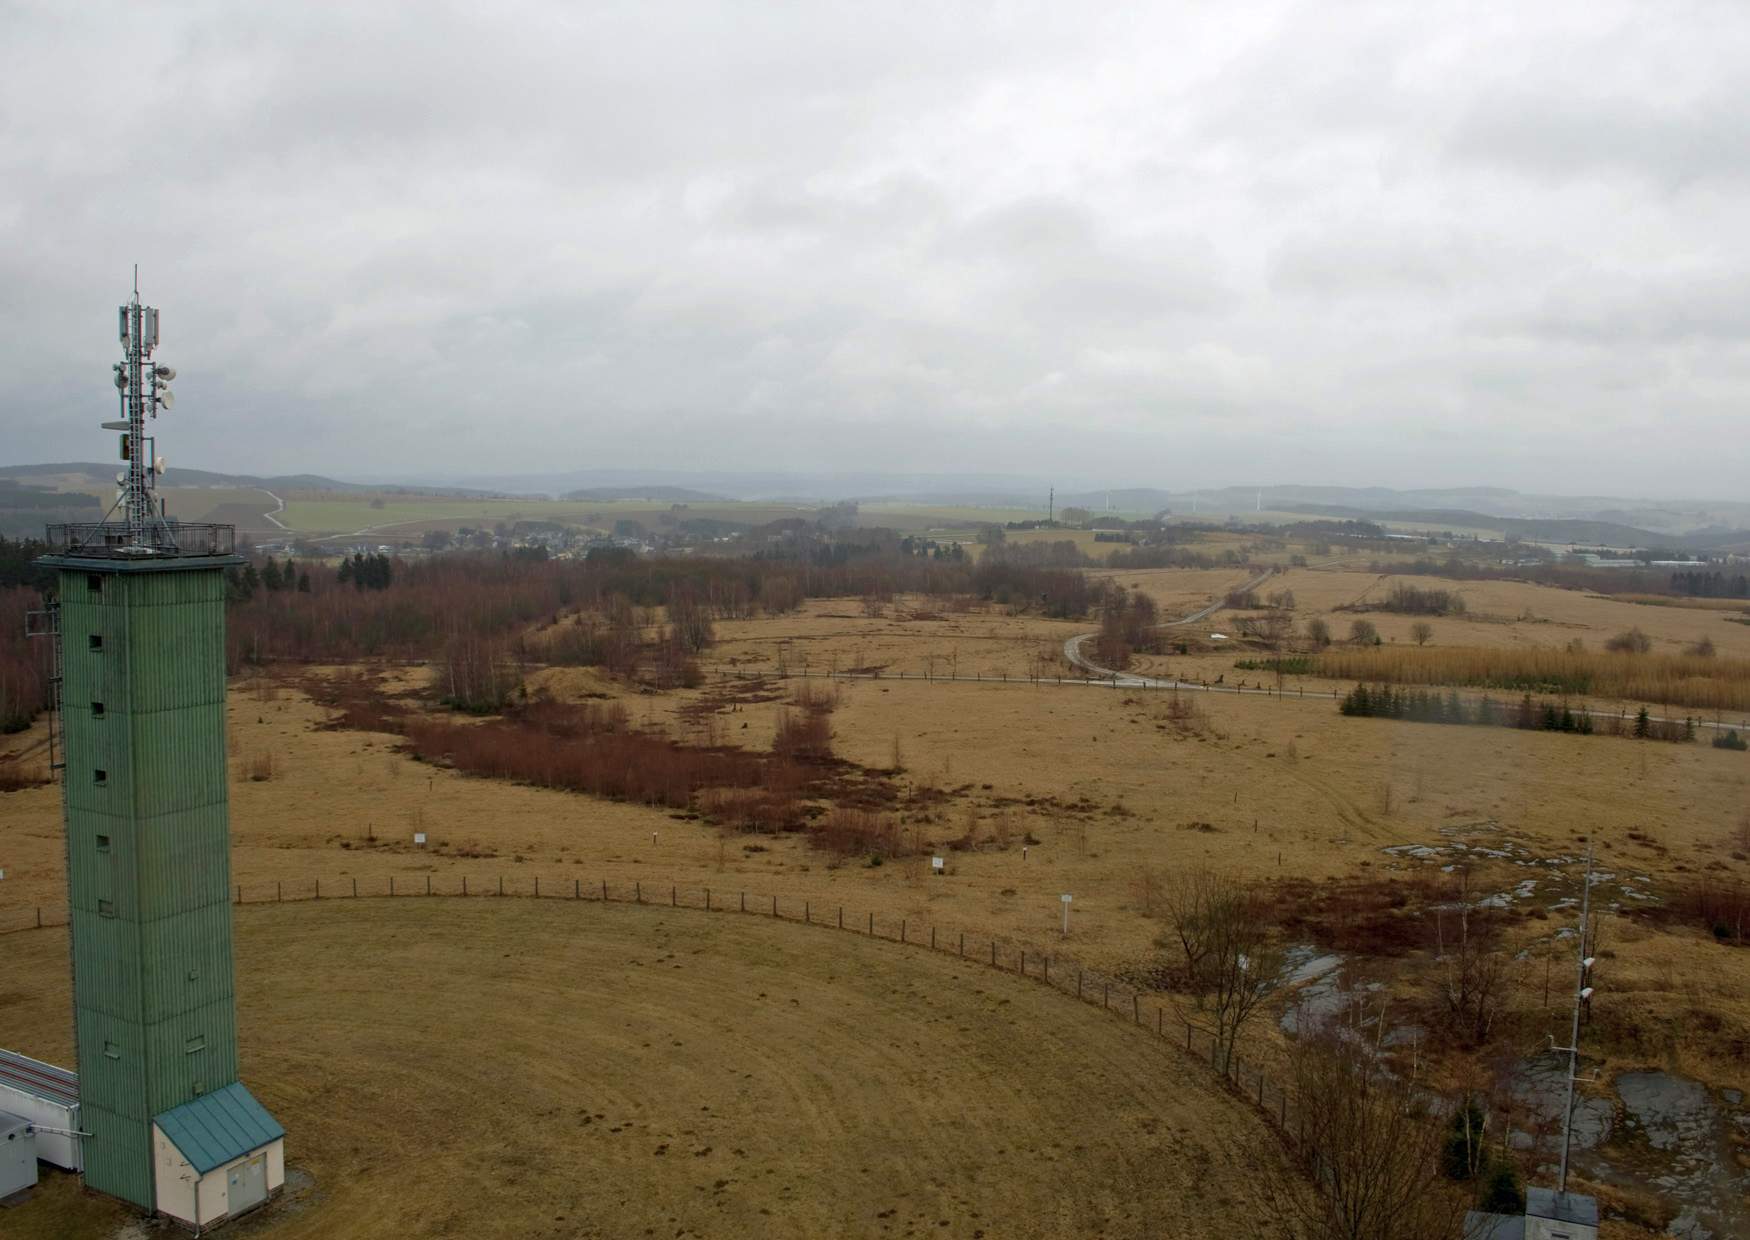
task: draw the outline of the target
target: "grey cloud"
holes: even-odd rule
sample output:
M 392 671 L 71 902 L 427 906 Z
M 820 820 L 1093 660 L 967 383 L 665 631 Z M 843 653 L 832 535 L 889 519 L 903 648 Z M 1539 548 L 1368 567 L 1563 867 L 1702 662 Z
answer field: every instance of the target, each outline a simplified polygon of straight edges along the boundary
M 1087 12 L 1064 7 L 662 4 L 592 8 L 534 1 L 506 6 L 291 5 L 23 6 L 9 11 L 10 65 L 0 94 L 0 459 L 74 459 L 98 452 L 94 422 L 108 415 L 109 316 L 138 260 L 146 296 L 165 307 L 166 356 L 183 371 L 166 450 L 179 461 L 222 468 L 407 474 L 658 463 L 742 468 L 1047 469 L 1073 454 L 1079 470 L 1171 487 L 1274 477 L 1350 482 L 1546 484 L 1540 457 L 1561 442 L 1590 489 L 1741 489 L 1750 447 L 1727 427 L 1750 393 L 1744 326 L 1744 81 L 1750 80 L 1750 15 L 1737 6 L 1487 2 L 1445 17 L 1422 5 L 1262 2 Z M 1669 424 L 1719 439 L 1703 462 L 1658 447 L 1629 454 L 1588 431 L 1655 412 Z

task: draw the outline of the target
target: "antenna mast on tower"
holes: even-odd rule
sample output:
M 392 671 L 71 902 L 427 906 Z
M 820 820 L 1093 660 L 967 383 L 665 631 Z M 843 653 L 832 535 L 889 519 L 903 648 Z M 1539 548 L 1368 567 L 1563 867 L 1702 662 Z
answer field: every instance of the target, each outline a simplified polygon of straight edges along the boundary
M 168 409 L 174 406 L 174 395 L 167 384 L 176 377 L 174 369 L 150 360 L 159 340 L 158 309 L 140 304 L 136 269 L 132 301 L 118 308 L 118 332 L 124 359 L 113 367 L 123 419 L 104 423 L 105 429 L 121 430 L 120 455 L 127 468 L 116 477 L 120 491 L 117 502 L 123 511 L 128 546 L 150 547 L 163 539 L 154 537 L 152 526 L 164 524 L 163 504 L 154 498 L 155 480 L 164 470 L 163 458 L 154 456 L 155 439 L 146 435 L 146 417 L 156 418 L 159 407 Z

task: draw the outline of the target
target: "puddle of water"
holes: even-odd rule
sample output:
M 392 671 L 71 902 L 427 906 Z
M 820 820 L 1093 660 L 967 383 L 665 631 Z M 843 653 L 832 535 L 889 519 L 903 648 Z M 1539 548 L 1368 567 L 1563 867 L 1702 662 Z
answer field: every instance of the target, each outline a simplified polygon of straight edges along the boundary
M 1602 1182 L 1656 1191 L 1676 1214 L 1666 1234 L 1686 1240 L 1713 1240 L 1750 1234 L 1750 1212 L 1745 1209 L 1750 1176 L 1737 1165 L 1726 1121 L 1750 1132 L 1750 1114 L 1741 1109 L 1742 1094 L 1723 1090 L 1718 1101 L 1702 1083 L 1660 1071 L 1623 1073 L 1613 1083 L 1613 1095 L 1577 1095 L 1574 1118 L 1575 1168 L 1583 1175 Z M 1552 1161 L 1559 1155 L 1559 1133 L 1566 1088 L 1566 1055 L 1546 1053 L 1520 1061 L 1510 1077 L 1510 1088 L 1522 1120 L 1510 1137 L 1516 1148 L 1537 1150 Z
M 1705 1087 L 1698 1082 L 1660 1072 L 1623 1073 L 1616 1081 L 1617 1092 L 1623 1101 L 1629 1125 L 1640 1128 L 1655 1150 L 1695 1149 L 1703 1142 L 1714 1125 L 1717 1109 Z
M 1521 1060 L 1510 1075 L 1509 1088 L 1517 1107 L 1523 1110 L 1521 1122 L 1510 1135 L 1510 1141 L 1517 1149 L 1532 1149 L 1537 1143 L 1536 1130 L 1559 1129 L 1567 1090 L 1567 1058 L 1564 1054 L 1548 1052 Z M 1609 1098 L 1576 1095 L 1573 1125 L 1573 1145 L 1576 1150 L 1592 1149 L 1608 1140 L 1614 1124 L 1615 1107 Z

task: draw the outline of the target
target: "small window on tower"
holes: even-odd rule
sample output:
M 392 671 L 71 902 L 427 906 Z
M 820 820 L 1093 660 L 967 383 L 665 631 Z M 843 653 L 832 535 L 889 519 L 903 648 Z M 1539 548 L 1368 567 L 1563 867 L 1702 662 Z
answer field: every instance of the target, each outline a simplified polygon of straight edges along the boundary
M 103 591 L 103 575 L 93 573 L 88 575 L 88 589 L 90 594 L 96 596 L 101 596 Z
M 98 834 L 96 837 L 96 851 L 100 853 L 109 853 L 111 850 L 111 844 L 110 837 L 106 834 Z
M 95 785 L 101 787 L 107 785 L 107 771 L 103 769 L 94 769 L 93 776 Z
M 103 635 L 95 634 L 88 635 L 88 649 L 93 652 L 101 652 L 103 649 Z
M 97 701 L 91 702 L 91 714 L 94 719 L 101 719 L 105 717 L 105 708 L 104 703 Z

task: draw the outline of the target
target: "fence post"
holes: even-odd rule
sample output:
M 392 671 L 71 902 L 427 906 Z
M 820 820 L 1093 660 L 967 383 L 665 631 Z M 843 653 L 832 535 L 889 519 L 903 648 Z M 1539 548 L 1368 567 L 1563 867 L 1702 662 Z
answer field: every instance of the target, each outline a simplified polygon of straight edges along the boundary
M 574 900 L 577 900 L 581 898 L 580 886 L 581 886 L 580 879 L 574 878 Z
M 504 893 L 504 882 L 502 874 L 498 878 L 498 895 L 502 897 Z
M 705 907 L 706 911 L 711 911 L 711 896 L 709 887 L 704 889 L 705 903 Z
M 746 912 L 746 894 L 744 890 L 740 894 L 740 911 L 744 913 Z
M 635 881 L 635 903 L 642 904 L 641 891 L 641 881 Z
M 671 907 L 678 907 L 678 887 L 671 885 Z
M 873 934 L 873 915 L 871 911 L 868 917 L 868 933 L 871 937 Z
M 394 877 L 392 874 L 389 878 L 389 893 L 391 897 L 395 895 L 395 882 Z
M 605 878 L 602 882 L 602 899 L 604 903 L 608 901 L 609 896 L 608 891 L 608 884 Z
M 319 900 L 321 898 L 320 893 L 320 880 L 319 877 L 315 879 L 315 899 Z
M 467 882 L 467 875 L 462 875 L 462 894 L 464 897 L 468 895 Z
M 837 917 L 837 921 L 838 929 L 843 930 L 843 907 L 839 905 Z
M 539 883 L 539 878 L 537 874 L 534 879 L 534 896 L 538 899 L 540 894 Z
M 276 902 L 283 900 L 283 890 L 282 883 L 278 880 L 276 880 Z
M 805 900 L 805 924 L 811 924 L 811 909 L 810 902 Z

